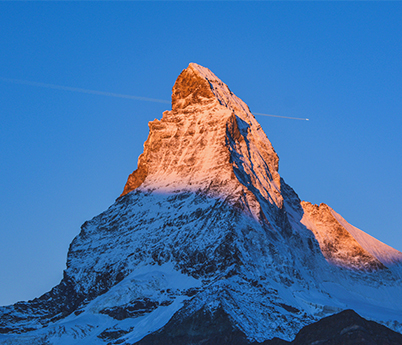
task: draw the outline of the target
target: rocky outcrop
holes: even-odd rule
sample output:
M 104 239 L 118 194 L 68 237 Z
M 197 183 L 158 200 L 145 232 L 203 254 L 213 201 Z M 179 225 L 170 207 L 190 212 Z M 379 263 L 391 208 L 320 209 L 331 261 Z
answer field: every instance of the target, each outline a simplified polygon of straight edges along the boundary
M 220 307 L 213 311 L 206 309 L 199 310 L 189 317 L 184 319 L 180 317 L 173 317 L 166 326 L 159 331 L 145 337 L 135 345 L 169 345 L 190 344 L 199 345 L 203 344 L 216 345 L 248 345 L 250 342 L 242 331 L 235 327 L 229 315 Z
M 183 70 L 177 79 L 172 90 L 172 112 L 183 112 L 190 110 L 189 106 L 201 107 L 214 102 L 215 98 L 208 80 L 201 75 L 191 64 L 187 69 Z

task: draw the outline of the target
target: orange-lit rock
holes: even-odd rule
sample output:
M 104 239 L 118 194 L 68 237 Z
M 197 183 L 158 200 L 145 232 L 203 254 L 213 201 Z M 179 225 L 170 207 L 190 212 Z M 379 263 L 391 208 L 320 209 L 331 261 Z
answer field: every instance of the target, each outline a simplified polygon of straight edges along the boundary
M 362 247 L 359 243 L 338 221 L 333 214 L 333 210 L 323 202 L 319 205 L 314 205 L 308 202 L 301 202 L 304 212 L 301 223 L 314 233 L 324 257 L 330 262 L 336 265 L 359 270 L 367 270 L 369 271 L 384 268 L 386 267 L 374 256 Z
M 258 215 L 260 211 L 255 195 L 249 192 L 249 188 L 256 188 L 264 198 L 277 207 L 282 209 L 283 199 L 280 193 L 280 177 L 278 173 L 278 165 L 279 159 L 267 137 L 245 103 L 234 95 L 224 83 L 206 68 L 192 63 L 178 77 L 172 91 L 172 110 L 164 112 L 161 120 L 154 120 L 149 123 L 149 136 L 144 145 L 144 151 L 138 161 L 138 169 L 129 176 L 123 191 L 122 196 L 137 188 L 165 191 L 183 190 L 202 191 L 208 194 L 231 199 L 233 204 L 245 203 L 254 215 Z

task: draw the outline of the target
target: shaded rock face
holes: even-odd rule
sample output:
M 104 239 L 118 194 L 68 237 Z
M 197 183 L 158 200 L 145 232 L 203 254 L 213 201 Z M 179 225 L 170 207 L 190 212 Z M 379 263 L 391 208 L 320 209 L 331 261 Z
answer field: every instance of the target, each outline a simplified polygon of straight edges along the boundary
M 6 334 L 11 333 L 25 333 L 40 328 L 67 316 L 76 310 L 86 297 L 76 292 L 74 284 L 68 276 L 64 275 L 62 282 L 51 290 L 40 297 L 28 302 L 22 301 L 10 306 L 4 307 L 0 307 L 0 333 Z
M 228 344 L 239 345 L 245 345 L 250 343 L 245 334 L 233 325 L 233 321 L 221 307 L 213 311 L 206 309 L 200 309 L 192 315 L 183 320 L 179 317 L 173 317 L 165 327 L 161 330 L 145 337 L 135 345 L 167 345 L 190 344 L 199 345 L 203 344 L 218 345 Z
M 295 192 L 278 174 L 278 157 L 269 140 L 245 103 L 208 69 L 193 63 L 179 75 L 172 92 L 172 110 L 164 112 L 162 119 L 149 122 L 149 134 L 138 162 L 138 168 L 129 176 L 122 194 L 109 209 L 83 224 L 80 233 L 71 243 L 62 282 L 49 292 L 34 300 L 0 308 L 0 344 L 36 345 L 51 344 L 89 344 L 93 345 L 149 343 L 202 344 L 242 344 L 268 341 L 273 344 L 288 342 L 305 326 L 342 310 L 351 308 L 402 332 L 401 270 L 397 264 L 402 260 L 402 254 L 353 227 L 326 205 L 315 206 L 301 201 Z
M 123 320 L 128 318 L 137 317 L 153 311 L 160 305 L 157 301 L 153 301 L 148 298 L 132 301 L 128 304 L 121 306 L 115 307 L 111 307 L 100 310 L 100 314 L 101 313 L 108 315 L 117 320 Z M 172 303 L 172 302 L 168 301 L 163 303 L 164 307 Z
M 255 342 L 250 342 L 242 331 L 233 326 L 233 322 L 221 307 L 212 312 L 208 310 L 200 310 L 184 320 L 174 317 L 160 330 L 143 338 L 135 345 L 199 345 L 203 344 L 216 345 L 258 345 L 313 345 L 402 345 L 402 335 L 378 323 L 364 319 L 351 309 L 325 318 L 303 328 L 296 336 L 294 340 L 290 342 L 277 338 L 265 341 L 261 343 Z
M 352 310 L 346 310 L 340 313 L 323 319 L 302 329 L 297 335 L 294 341 L 291 342 L 292 345 L 308 345 L 312 344 L 339 345 L 398 345 L 402 344 L 402 334 L 393 331 L 386 327 L 375 322 L 364 319 Z

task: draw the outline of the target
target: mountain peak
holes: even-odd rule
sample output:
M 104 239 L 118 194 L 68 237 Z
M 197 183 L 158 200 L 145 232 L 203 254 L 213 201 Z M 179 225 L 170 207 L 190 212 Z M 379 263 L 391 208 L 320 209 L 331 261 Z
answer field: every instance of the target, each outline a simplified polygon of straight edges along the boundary
M 190 63 L 187 69 L 183 70 L 177 79 L 172 90 L 172 110 L 177 111 L 186 109 L 186 108 L 191 105 L 211 103 L 216 99 L 204 71 L 207 69 L 194 63 Z
M 197 100 L 199 105 L 199 103 L 211 101 L 218 101 L 220 105 L 225 107 L 234 112 L 244 120 L 249 123 L 246 119 L 250 116 L 254 118 L 247 104 L 235 95 L 233 93 L 226 84 L 221 81 L 212 71 L 207 68 L 195 63 L 190 63 L 187 69 L 183 70 L 177 79 L 173 88 L 172 97 L 172 110 L 177 105 L 177 101 L 182 101 L 188 97 L 187 102 L 179 102 L 179 106 L 184 103 L 185 105 L 197 103 L 197 102 L 190 102 L 190 100 Z
M 265 134 L 245 103 L 237 97 L 209 69 L 191 63 L 178 77 L 172 91 L 172 110 L 164 112 L 162 119 L 149 122 L 149 134 L 138 162 L 138 168 L 129 176 L 123 195 L 103 213 L 84 223 L 69 249 L 66 269 L 59 285 L 35 300 L 0 308 L 0 344 L 14 345 L 29 344 L 158 344 L 192 342 L 213 343 L 213 339 L 242 344 L 265 341 L 274 337 L 290 340 L 304 326 L 343 309 L 354 309 L 365 317 L 382 322 L 398 331 L 402 331 L 401 298 L 402 254 L 353 227 L 327 205 L 314 205 L 302 201 L 278 174 L 278 157 Z
M 181 72 L 172 89 L 172 110 L 164 112 L 161 120 L 154 120 L 149 123 L 149 136 L 144 145 L 144 153 L 140 155 L 137 169 L 128 177 L 122 196 L 135 189 L 166 191 L 170 192 L 188 190 L 205 192 L 216 197 L 230 198 L 234 204 L 241 200 L 248 209 L 255 198 L 250 191 L 255 188 L 263 198 L 281 208 L 283 202 L 280 191 L 280 177 L 278 173 L 278 157 L 269 140 L 245 103 L 231 92 L 227 86 L 207 68 L 191 62 L 188 67 Z M 260 211 L 256 209 L 251 212 L 256 214 Z

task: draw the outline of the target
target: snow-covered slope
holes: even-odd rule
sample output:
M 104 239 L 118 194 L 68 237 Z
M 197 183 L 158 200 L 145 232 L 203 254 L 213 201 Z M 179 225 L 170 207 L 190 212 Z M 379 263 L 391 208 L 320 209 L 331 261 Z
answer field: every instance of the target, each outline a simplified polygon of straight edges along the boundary
M 398 331 L 402 330 L 402 288 L 399 265 L 402 254 L 384 245 L 350 225 L 326 205 L 315 206 L 302 201 L 278 174 L 278 157 L 265 134 L 245 103 L 238 98 L 208 69 L 193 63 L 178 76 L 172 92 L 172 110 L 164 112 L 162 119 L 149 122 L 150 131 L 136 170 L 129 177 L 122 194 L 110 208 L 83 225 L 79 234 L 70 245 L 64 277 L 60 284 L 38 299 L 0 308 L 0 344 L 117 344 L 152 343 L 149 337 L 157 331 L 161 334 L 174 325 L 175 332 L 186 332 L 186 322 L 217 317 L 230 324 L 230 330 L 250 341 L 261 341 L 275 337 L 290 340 L 304 326 L 343 309 L 353 309 L 363 316 L 381 322 Z

